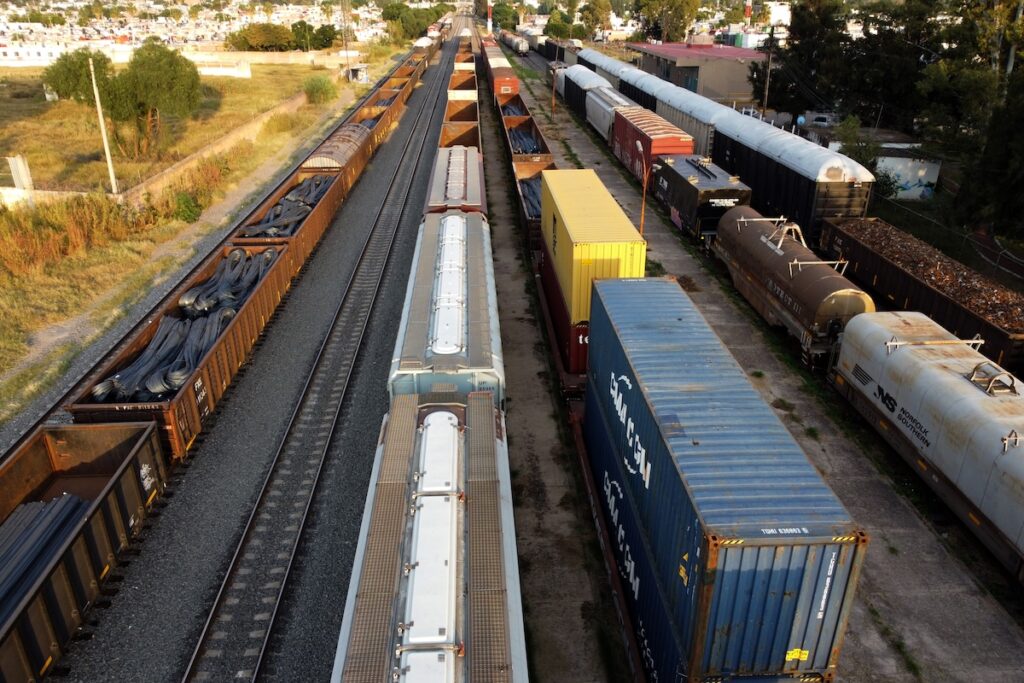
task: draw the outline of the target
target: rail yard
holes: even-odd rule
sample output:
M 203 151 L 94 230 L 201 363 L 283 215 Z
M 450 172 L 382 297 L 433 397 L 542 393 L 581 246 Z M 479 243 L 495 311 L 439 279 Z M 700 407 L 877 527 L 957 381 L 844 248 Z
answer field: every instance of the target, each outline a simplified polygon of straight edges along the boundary
M 449 15 L 436 24 L 206 255 L 148 298 L 117 337 L 98 344 L 60 390 L 0 432 L 6 453 L 0 463 L 0 680 L 375 681 L 966 681 L 1024 679 L 1024 405 L 1019 382 L 1024 297 L 919 244 L 890 225 L 865 217 L 874 176 L 857 163 L 597 52 L 535 34 L 487 33 L 468 15 Z

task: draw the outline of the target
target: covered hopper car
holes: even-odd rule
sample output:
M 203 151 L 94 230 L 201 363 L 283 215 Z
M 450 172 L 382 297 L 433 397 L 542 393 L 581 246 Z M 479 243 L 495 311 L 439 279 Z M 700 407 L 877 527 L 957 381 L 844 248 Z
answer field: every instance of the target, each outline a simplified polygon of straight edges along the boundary
M 850 319 L 861 313 L 875 311 L 872 298 L 842 275 L 843 262 L 824 262 L 807 247 L 798 226 L 780 219 L 765 218 L 751 208 L 744 206 L 731 209 L 722 216 L 712 249 L 727 266 L 737 289 L 769 324 L 783 326 L 800 342 L 804 362 L 811 367 L 820 366 Z
M 833 379 L 836 388 L 949 506 L 1018 580 L 1024 582 L 1024 391 L 1019 380 L 978 352 L 979 340 L 961 340 L 923 314 L 915 312 L 890 312 L 859 315 L 848 322 Z

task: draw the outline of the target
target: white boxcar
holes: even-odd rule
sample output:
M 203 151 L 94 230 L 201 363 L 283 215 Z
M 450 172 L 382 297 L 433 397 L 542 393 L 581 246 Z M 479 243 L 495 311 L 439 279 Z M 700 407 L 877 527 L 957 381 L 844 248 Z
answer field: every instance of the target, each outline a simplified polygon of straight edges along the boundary
M 636 69 L 631 65 L 589 48 L 581 50 L 577 53 L 577 63 L 593 70 L 611 83 L 613 88 L 619 89 L 619 79 L 622 72 L 629 69 Z
M 505 378 L 497 309 L 489 226 L 483 214 L 451 211 L 426 215 L 418 236 L 390 372 L 389 391 L 391 398 L 404 394 L 454 393 L 463 397 L 474 391 L 491 391 L 498 406 L 503 405 Z
M 586 117 L 588 122 L 599 134 L 605 141 L 609 140 L 614 122 L 616 110 L 630 107 L 641 108 L 636 103 L 610 87 L 598 87 L 587 92 L 586 105 Z
M 1024 402 L 1019 381 L 977 351 L 977 342 L 960 340 L 923 314 L 915 312 L 864 313 L 851 319 L 844 332 L 835 381 L 836 387 L 946 502 L 1019 580 L 1024 578 Z

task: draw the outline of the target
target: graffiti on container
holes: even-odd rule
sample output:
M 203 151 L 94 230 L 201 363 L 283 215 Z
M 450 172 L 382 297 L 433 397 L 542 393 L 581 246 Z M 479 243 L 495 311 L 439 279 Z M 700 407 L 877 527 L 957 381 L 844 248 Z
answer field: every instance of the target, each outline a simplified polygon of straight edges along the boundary
M 647 630 L 642 619 L 638 618 L 636 627 L 638 644 L 643 661 L 644 666 L 649 675 L 648 680 L 655 682 L 659 680 L 658 673 L 656 669 L 652 650 L 648 639 Z
M 838 553 L 833 550 L 830 560 L 823 590 L 817 613 L 817 619 L 822 620 L 824 616 L 833 579 Z
M 632 557 L 631 549 L 625 538 L 625 530 L 619 519 L 619 502 L 623 500 L 623 492 L 617 481 L 612 481 L 607 471 L 604 472 L 603 488 L 610 521 L 614 529 L 614 541 L 619 551 L 620 561 L 620 573 L 632 592 L 634 600 L 638 600 L 640 584 L 635 561 Z
M 144 489 L 147 493 L 152 489 L 156 482 L 156 480 L 153 475 L 151 466 L 148 464 L 143 464 L 140 469 L 140 478 Z
M 644 483 L 645 489 L 649 489 L 651 476 L 652 464 L 647 457 L 647 449 L 641 444 L 639 435 L 636 430 L 636 426 L 632 418 L 628 416 L 628 408 L 625 398 L 625 392 L 619 389 L 623 384 L 628 392 L 632 390 L 632 384 L 628 377 L 624 375 L 616 377 L 615 372 L 611 373 L 610 392 L 615 411 L 625 430 L 625 440 L 631 455 L 622 459 L 630 474 L 640 476 Z

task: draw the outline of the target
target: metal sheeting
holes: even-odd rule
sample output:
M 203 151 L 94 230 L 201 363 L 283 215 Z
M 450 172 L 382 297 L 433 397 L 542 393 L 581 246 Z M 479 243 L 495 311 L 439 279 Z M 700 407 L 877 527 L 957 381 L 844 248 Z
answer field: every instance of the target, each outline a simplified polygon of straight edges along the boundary
M 665 279 L 602 280 L 594 284 L 594 300 L 602 303 L 593 310 L 590 379 L 604 389 L 605 398 L 619 410 L 649 418 L 652 432 L 630 435 L 638 454 L 655 449 L 655 442 L 663 442 L 671 459 L 660 472 L 647 459 L 633 464 L 637 472 L 630 484 L 638 499 L 656 499 L 655 488 L 685 486 L 705 527 L 720 538 L 761 537 L 765 520 L 771 518 L 781 526 L 806 527 L 832 535 L 851 531 L 850 517 L 775 414 L 752 386 L 741 368 L 676 283 Z M 655 517 L 647 516 L 645 527 L 657 524 Z M 599 346 L 595 335 L 603 335 Z
M 968 343 L 958 343 L 956 337 L 923 314 L 915 312 L 894 312 L 857 316 L 847 325 L 837 367 L 847 384 L 863 396 L 877 411 L 931 466 L 938 469 L 1005 536 L 1019 554 L 1024 554 L 1024 386 L 1019 379 L 1003 371 Z
M 343 169 L 349 161 L 367 142 L 372 132 L 367 127 L 357 124 L 346 124 L 328 138 L 303 164 L 303 169 Z
M 430 393 L 434 384 L 453 384 L 460 395 L 482 390 L 492 391 L 499 404 L 504 398 L 504 373 L 488 224 L 481 214 L 446 213 L 426 215 L 418 237 L 390 372 L 389 389 L 391 396 L 413 393 Z M 462 225 L 465 243 L 462 263 L 444 265 L 443 236 L 445 225 Z M 440 300 L 445 300 L 445 321 L 458 319 L 463 341 L 458 350 L 443 352 L 437 344 L 442 340 L 438 333 Z M 439 288 L 439 271 L 454 276 L 456 265 L 461 268 L 464 286 L 462 297 L 448 298 Z
M 18 606 L 46 568 L 64 548 L 66 542 L 88 510 L 90 503 L 74 495 L 65 494 L 46 502 L 31 502 L 18 506 L 0 527 L 0 624 L 6 623 L 14 614 Z
M 482 207 L 484 198 L 483 176 L 481 172 L 481 159 L 477 148 L 458 145 L 451 147 L 438 149 L 431 178 L 428 188 L 427 209 L 431 211 L 451 209 L 478 210 Z

